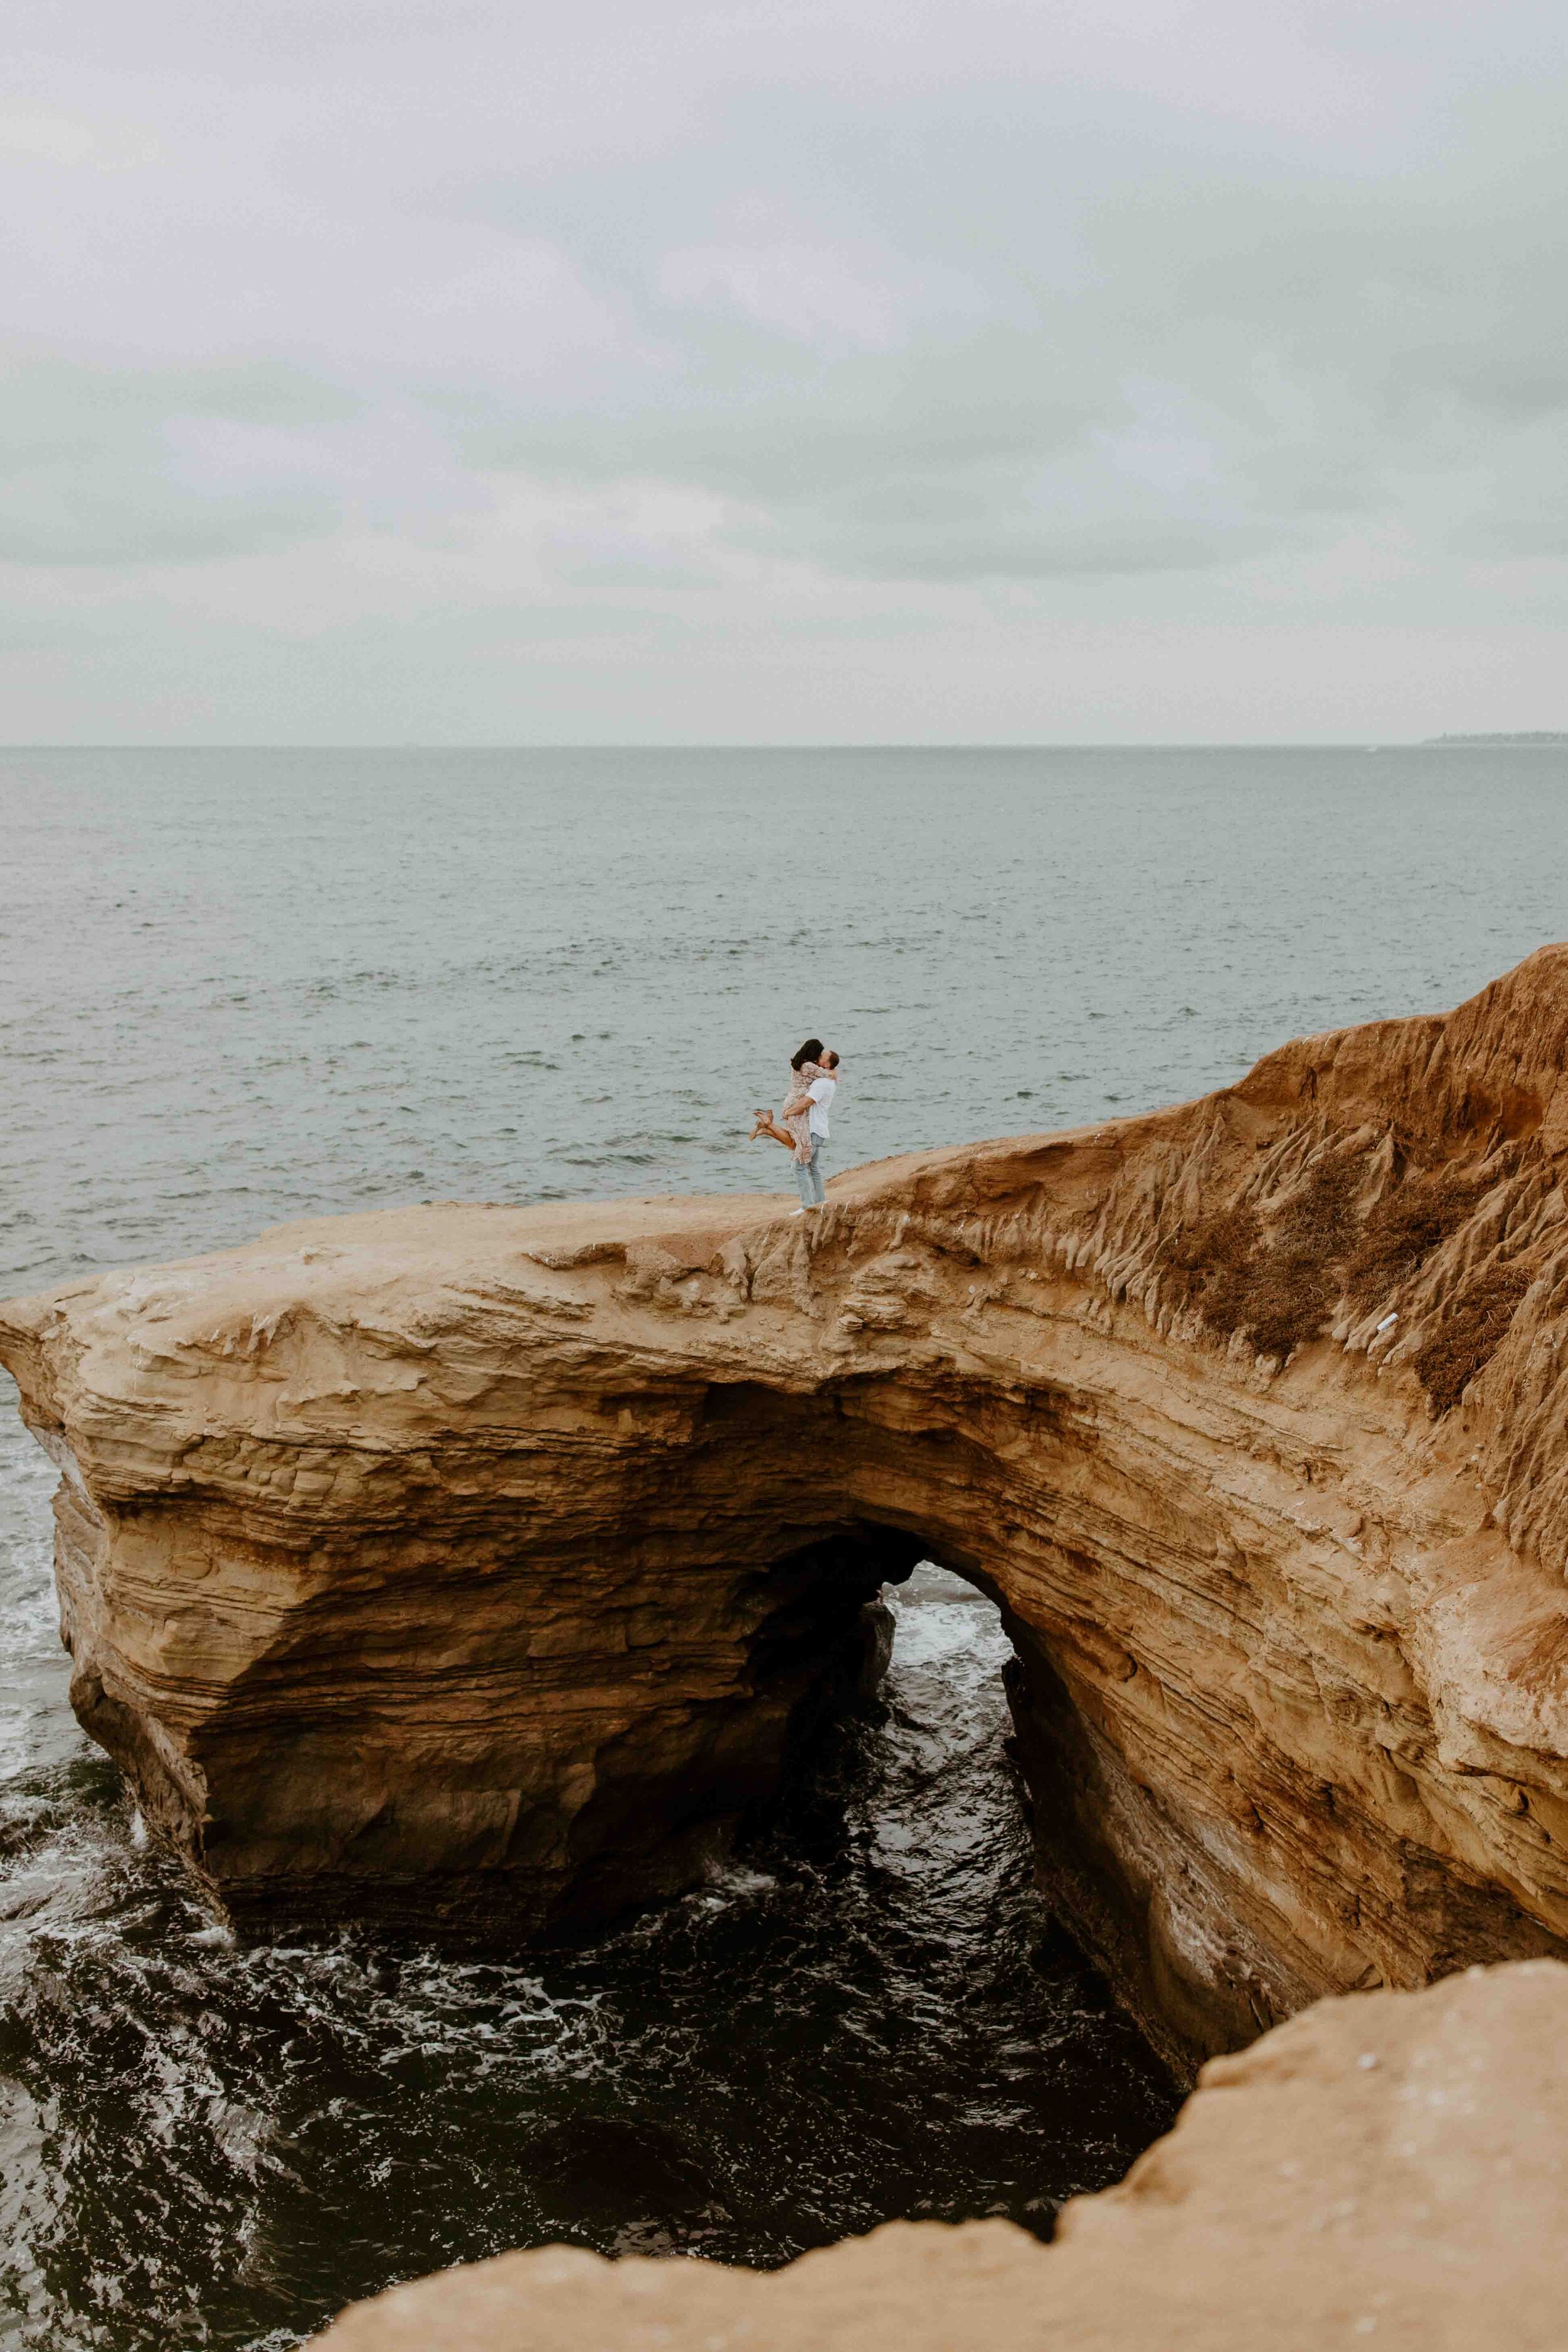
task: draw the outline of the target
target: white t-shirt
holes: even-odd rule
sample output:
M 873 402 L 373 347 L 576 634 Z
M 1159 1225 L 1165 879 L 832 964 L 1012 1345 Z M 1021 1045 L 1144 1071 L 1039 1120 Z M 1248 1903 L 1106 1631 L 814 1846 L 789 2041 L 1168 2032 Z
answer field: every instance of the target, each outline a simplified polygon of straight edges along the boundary
M 809 1133 L 826 1139 L 830 1136 L 828 1112 L 837 1087 L 837 1080 L 825 1076 L 817 1078 L 808 1088 L 811 1104 L 808 1120 Z

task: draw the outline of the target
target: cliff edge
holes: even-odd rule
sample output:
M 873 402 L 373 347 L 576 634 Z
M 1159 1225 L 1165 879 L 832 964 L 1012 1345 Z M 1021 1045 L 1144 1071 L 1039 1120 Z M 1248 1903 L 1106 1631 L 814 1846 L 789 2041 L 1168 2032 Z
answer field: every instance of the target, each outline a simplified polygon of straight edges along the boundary
M 784 1778 L 819 1718 L 875 1666 L 878 1590 L 931 1556 L 998 1600 L 1016 1651 L 1009 1689 L 1049 1895 L 1183 2072 L 1331 1992 L 1420 1984 L 1470 1962 L 1568 1953 L 1568 948 L 1552 947 L 1447 1015 L 1371 1024 L 1286 1045 L 1232 1088 L 1151 1117 L 892 1160 L 837 1178 L 814 1221 L 765 1196 L 534 1209 L 442 1204 L 299 1224 L 187 1265 L 104 1275 L 0 1308 L 0 1348 L 33 1429 L 61 1466 L 57 1565 L 77 1714 L 131 1775 L 146 1814 L 245 1934 L 327 1927 L 347 1916 L 463 1940 L 571 1932 L 691 1880 Z

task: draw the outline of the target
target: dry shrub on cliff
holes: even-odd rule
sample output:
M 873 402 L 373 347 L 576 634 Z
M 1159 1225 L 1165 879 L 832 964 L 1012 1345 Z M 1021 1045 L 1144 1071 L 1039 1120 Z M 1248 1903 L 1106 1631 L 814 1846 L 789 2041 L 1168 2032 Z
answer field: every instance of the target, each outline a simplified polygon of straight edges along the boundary
M 1172 1252 L 1172 1263 L 1181 1279 L 1184 1292 L 1208 1327 L 1228 1332 L 1237 1328 L 1245 1311 L 1249 1272 L 1263 1245 L 1263 1227 L 1258 1213 L 1248 1207 L 1237 1206 L 1223 1211 L 1177 1237 Z
M 1357 1306 L 1373 1306 L 1397 1290 L 1474 1213 L 1489 1188 L 1480 1181 L 1443 1171 L 1416 1178 L 1381 1201 L 1359 1235 L 1352 1202 L 1363 1172 L 1360 1162 L 1342 1156 L 1320 1161 L 1301 1188 L 1268 1219 L 1255 1207 L 1234 1205 L 1173 1236 L 1163 1253 L 1167 1279 L 1209 1329 L 1226 1336 L 1240 1331 L 1259 1354 L 1287 1359 L 1293 1348 L 1321 1334 L 1342 1287 Z M 1448 1411 L 1500 1346 L 1530 1278 L 1518 1267 L 1493 1267 L 1478 1276 L 1451 1304 L 1441 1323 L 1415 1354 L 1412 1364 L 1437 1414 Z
M 1413 1367 L 1436 1414 L 1443 1414 L 1458 1403 L 1466 1387 L 1489 1361 L 1504 1338 L 1529 1284 L 1529 1275 L 1518 1266 L 1495 1266 L 1482 1272 L 1458 1297 L 1439 1326 L 1413 1356 Z
M 1226 1334 L 1244 1331 L 1258 1353 L 1286 1358 L 1294 1347 L 1319 1335 L 1339 1290 L 1339 1268 L 1356 1236 L 1352 1203 L 1361 1171 L 1352 1161 L 1339 1158 L 1321 1161 L 1269 1224 L 1251 1207 L 1233 1207 L 1174 1237 L 1165 1261 L 1184 1301 L 1194 1306 L 1206 1327 Z
M 1473 1214 L 1487 1188 L 1473 1179 L 1442 1171 L 1415 1180 L 1382 1199 L 1373 1211 L 1346 1270 L 1346 1295 L 1358 1306 L 1370 1307 L 1387 1297 L 1415 1272 L 1428 1255 Z

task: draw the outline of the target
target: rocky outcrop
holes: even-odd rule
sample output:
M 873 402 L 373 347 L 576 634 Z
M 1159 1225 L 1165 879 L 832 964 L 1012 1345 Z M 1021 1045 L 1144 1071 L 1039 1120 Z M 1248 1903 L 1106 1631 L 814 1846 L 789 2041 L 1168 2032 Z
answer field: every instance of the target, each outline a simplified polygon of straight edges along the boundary
M 1568 2270 L 1568 1970 L 1537 1962 L 1467 1974 L 1421 1994 L 1356 1996 L 1321 2005 L 1236 2056 L 1213 2061 L 1173 2133 L 1141 2159 L 1121 2187 L 1068 2205 L 1048 2248 L 1004 2221 L 895 2223 L 764 2275 L 690 2260 L 609 2262 L 575 2248 L 517 2253 L 396 2289 L 344 2315 L 319 2340 L 324 2352 L 649 2352 L 656 2347 L 744 2347 L 744 2352 L 1313 2352 L 1363 2344 L 1402 2352 L 1544 2352 L 1562 2344 Z
M 60 1463 L 58 1576 L 78 1714 L 133 1778 L 145 1811 L 245 1933 L 324 1927 L 349 1916 L 451 1937 L 561 1933 L 687 1882 L 786 1773 L 814 1720 L 866 1671 L 877 1589 L 929 1554 L 998 1599 L 1016 1648 L 1011 1693 L 1043 1874 L 1056 1901 L 1176 2064 L 1187 2068 L 1332 1991 L 1415 1985 L 1468 1962 L 1568 1951 L 1568 949 L 1548 949 L 1449 1016 L 1382 1024 L 1287 1045 L 1233 1088 L 1153 1117 L 883 1162 L 837 1180 L 815 1221 L 764 1197 L 526 1210 L 437 1205 L 281 1228 L 249 1247 L 155 1271 L 110 1274 L 0 1309 L 0 1342 L 32 1425 Z

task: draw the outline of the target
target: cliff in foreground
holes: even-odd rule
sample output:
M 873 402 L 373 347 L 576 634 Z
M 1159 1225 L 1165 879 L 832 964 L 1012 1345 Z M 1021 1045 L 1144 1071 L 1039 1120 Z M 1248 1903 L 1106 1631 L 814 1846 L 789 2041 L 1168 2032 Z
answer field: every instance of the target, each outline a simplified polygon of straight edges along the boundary
M 1553 2352 L 1561 2344 L 1568 2262 L 1568 1969 L 1541 1962 L 1467 1974 L 1420 1994 L 1356 1996 L 1321 2005 L 1235 2057 L 1213 2061 L 1176 2125 L 1111 2191 L 1069 2202 L 1049 2247 L 1004 2221 L 892 2223 L 765 2275 L 688 2259 L 606 2261 L 580 2249 L 556 2246 L 450 2271 L 353 2307 L 319 2338 L 322 2352 L 651 2352 L 663 2346 L 742 2352 L 1311 2352 L 1365 2344 L 1391 2352 Z

